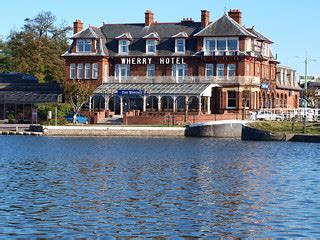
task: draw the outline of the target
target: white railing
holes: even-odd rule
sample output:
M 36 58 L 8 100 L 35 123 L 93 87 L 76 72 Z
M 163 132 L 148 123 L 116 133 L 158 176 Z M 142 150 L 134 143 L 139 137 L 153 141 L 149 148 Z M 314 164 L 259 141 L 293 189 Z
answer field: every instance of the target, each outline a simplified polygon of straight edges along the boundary
M 193 76 L 180 77 L 160 76 L 151 77 L 141 76 L 119 77 L 114 77 L 110 76 L 105 79 L 105 83 L 208 83 L 225 85 L 232 84 L 249 85 L 253 85 L 260 86 L 260 78 L 258 77 L 250 76 L 246 77 L 242 76 L 228 77 L 229 76 L 221 77 L 215 77 Z

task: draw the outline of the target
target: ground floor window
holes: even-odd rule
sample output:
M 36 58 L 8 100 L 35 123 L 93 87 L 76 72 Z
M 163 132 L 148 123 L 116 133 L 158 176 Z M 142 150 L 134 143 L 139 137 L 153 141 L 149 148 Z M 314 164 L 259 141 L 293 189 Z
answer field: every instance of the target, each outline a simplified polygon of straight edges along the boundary
M 228 91 L 227 94 L 227 107 L 230 108 L 236 108 L 236 100 L 237 102 L 236 95 L 236 91 Z

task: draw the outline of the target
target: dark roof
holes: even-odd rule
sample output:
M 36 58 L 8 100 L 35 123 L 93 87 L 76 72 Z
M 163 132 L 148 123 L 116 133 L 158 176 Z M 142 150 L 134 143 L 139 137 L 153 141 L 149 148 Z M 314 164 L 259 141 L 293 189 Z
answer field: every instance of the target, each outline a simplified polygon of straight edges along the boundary
M 259 41 L 263 41 L 269 43 L 273 43 L 273 41 L 266 37 L 255 29 L 254 27 L 250 28 L 247 28 L 248 31 L 256 36 L 257 36 L 257 40 Z
M 210 37 L 220 37 L 235 36 L 239 36 L 256 37 L 255 35 L 251 33 L 244 27 L 231 18 L 226 14 L 224 14 L 221 18 L 217 20 L 217 21 L 210 24 L 198 33 L 193 36 Z
M 159 35 L 160 39 L 157 48 L 157 56 L 166 56 L 175 55 L 175 39 L 171 37 L 182 32 L 186 32 L 190 36 L 201 30 L 201 23 L 192 22 L 184 23 L 178 22 L 180 23 L 156 23 L 146 27 L 145 24 L 107 24 L 101 27 L 101 30 L 105 36 L 107 41 L 107 46 L 110 56 L 118 56 L 118 43 L 115 38 L 120 35 L 127 32 L 131 33 L 133 39 L 129 47 L 130 49 L 129 56 L 149 56 L 145 52 L 145 41 L 144 37 L 155 32 Z M 195 54 L 196 50 L 196 39 L 192 38 L 188 38 L 186 42 L 186 55 L 191 55 Z
M 26 74 L 21 73 L 17 73 L 13 72 L 12 73 L 0 74 L 0 83 L 37 83 L 38 81 L 38 79 L 34 76 Z

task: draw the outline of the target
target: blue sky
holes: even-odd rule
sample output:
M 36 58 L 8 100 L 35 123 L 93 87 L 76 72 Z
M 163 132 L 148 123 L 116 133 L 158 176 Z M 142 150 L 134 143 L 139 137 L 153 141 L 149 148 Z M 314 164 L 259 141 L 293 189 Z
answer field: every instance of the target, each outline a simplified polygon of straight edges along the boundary
M 87 27 L 89 25 L 101 26 L 102 22 L 109 23 L 144 22 L 144 13 L 146 9 L 151 9 L 155 14 L 156 20 L 160 22 L 170 22 L 179 21 L 183 18 L 187 17 L 192 18 L 196 21 L 200 21 L 200 10 L 205 9 L 209 10 L 211 14 L 211 20 L 215 20 L 223 14 L 225 9 L 241 9 L 243 13 L 243 23 L 247 26 L 253 26 L 275 42 L 272 47 L 274 54 L 278 54 L 278 59 L 283 65 L 287 65 L 296 69 L 303 74 L 304 70 L 304 61 L 307 50 L 310 56 L 317 61 L 310 62 L 309 67 L 309 74 L 320 75 L 320 49 L 319 45 L 320 33 L 320 20 L 319 16 L 320 0 L 270 0 L 266 1 L 252 0 L 134 0 L 121 0 L 117 1 L 105 0 L 96 0 L 92 1 L 82 0 L 11 0 L 1 2 L 0 27 L 0 36 L 5 39 L 12 29 L 19 30 L 23 25 L 25 17 L 32 18 L 41 11 L 51 11 L 60 21 L 65 19 L 70 26 L 75 19 L 81 19 Z

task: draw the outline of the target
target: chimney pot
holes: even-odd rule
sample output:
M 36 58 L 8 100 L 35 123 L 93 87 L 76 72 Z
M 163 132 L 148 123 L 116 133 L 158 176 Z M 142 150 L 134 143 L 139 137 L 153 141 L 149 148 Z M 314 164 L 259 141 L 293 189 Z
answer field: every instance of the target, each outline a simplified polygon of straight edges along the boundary
M 240 9 L 231 9 L 228 13 L 229 17 L 236 21 L 238 24 L 242 25 L 242 13 Z
M 83 30 L 83 24 L 81 20 L 77 19 L 73 24 L 73 28 L 74 32 L 73 30 L 74 34 L 75 34 Z
M 207 10 L 201 10 L 201 27 L 204 28 L 208 26 L 209 25 L 210 17 L 210 12 Z
M 146 10 L 145 15 L 145 26 L 150 26 L 155 22 L 154 19 L 154 13 L 150 10 Z

